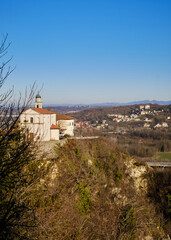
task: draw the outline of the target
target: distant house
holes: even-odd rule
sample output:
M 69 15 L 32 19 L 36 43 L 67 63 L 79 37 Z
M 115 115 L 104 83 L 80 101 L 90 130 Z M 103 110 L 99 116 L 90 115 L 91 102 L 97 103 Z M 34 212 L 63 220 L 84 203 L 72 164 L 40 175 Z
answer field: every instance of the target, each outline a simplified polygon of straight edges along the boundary
M 162 127 L 168 127 L 168 124 L 166 122 L 162 122 Z
M 31 139 L 35 139 L 37 138 L 41 140 L 42 141 L 59 140 L 60 136 L 67 134 L 71 136 L 75 135 L 74 134 L 74 118 L 64 115 L 58 115 L 54 112 L 43 109 L 42 106 L 41 96 L 38 93 L 36 96 L 35 106 L 34 108 L 30 108 L 23 112 L 20 117 L 20 126 L 28 130 Z
M 150 124 L 146 123 L 144 125 L 145 128 L 149 128 L 150 126 Z
M 148 112 L 143 110 L 141 111 L 141 115 L 145 115 L 149 113 Z
M 150 105 L 148 103 L 146 106 L 145 104 L 145 109 L 148 110 L 150 109 Z
M 154 128 L 161 128 L 162 126 L 162 125 L 158 123 L 158 124 L 155 125 Z
M 158 124 L 153 127 L 155 128 L 159 128 L 163 127 L 164 128 L 168 127 L 168 124 L 165 122 L 164 122 L 161 124 L 158 123 Z

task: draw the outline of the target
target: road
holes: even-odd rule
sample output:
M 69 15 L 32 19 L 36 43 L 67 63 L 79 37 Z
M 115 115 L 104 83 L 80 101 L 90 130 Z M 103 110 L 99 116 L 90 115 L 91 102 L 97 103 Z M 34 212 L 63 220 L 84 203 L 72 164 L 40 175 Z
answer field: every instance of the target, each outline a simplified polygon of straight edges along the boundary
M 89 136 L 85 137 L 81 136 L 79 137 L 71 137 L 68 139 L 80 139 L 78 140 L 82 139 L 80 140 L 85 139 L 96 139 L 100 137 L 98 136 Z
M 171 168 L 171 162 L 155 162 L 147 161 L 147 165 L 154 168 Z

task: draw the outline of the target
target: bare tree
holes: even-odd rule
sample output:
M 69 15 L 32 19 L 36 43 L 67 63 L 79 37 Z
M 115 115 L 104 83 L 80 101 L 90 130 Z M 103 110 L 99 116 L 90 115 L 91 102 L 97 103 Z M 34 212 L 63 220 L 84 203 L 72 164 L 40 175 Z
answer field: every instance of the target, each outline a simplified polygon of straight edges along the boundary
M 12 100 L 14 91 L 12 87 L 8 92 L 0 94 L 0 239 L 29 239 L 27 228 L 35 227 L 33 210 L 28 207 L 27 201 L 28 191 L 27 192 L 28 186 L 31 186 L 33 179 L 30 175 L 27 170 L 28 165 L 34 160 L 33 145 L 27 136 L 22 131 L 19 126 L 19 118 L 23 111 L 28 108 L 32 101 L 35 93 L 35 83 L 29 91 L 25 90 L 25 95 L 22 99 L 21 93 L 17 101 Z M 7 61 L 0 63 L 0 90 L 7 79 L 14 69 L 8 66 L 11 59 L 10 57 Z M 0 60 L 4 59 L 7 53 L 10 44 L 7 44 L 7 34 L 3 39 L 0 46 Z

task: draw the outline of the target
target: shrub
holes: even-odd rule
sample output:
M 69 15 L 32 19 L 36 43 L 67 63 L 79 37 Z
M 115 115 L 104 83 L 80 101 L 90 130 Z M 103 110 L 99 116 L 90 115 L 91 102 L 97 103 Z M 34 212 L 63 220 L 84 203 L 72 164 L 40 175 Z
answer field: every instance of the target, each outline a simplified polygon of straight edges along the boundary
M 135 211 L 133 207 L 128 205 L 122 211 L 119 219 L 120 221 L 120 225 L 119 230 L 117 234 L 117 239 L 125 239 L 134 240 L 136 237 L 136 222 Z
M 77 205 L 79 210 L 81 214 L 86 214 L 90 212 L 90 208 L 92 204 L 92 201 L 90 197 L 90 190 L 88 190 L 87 185 L 88 184 L 79 183 L 81 182 L 77 181 L 77 188 L 79 192 L 80 199 L 81 200 L 77 201 Z

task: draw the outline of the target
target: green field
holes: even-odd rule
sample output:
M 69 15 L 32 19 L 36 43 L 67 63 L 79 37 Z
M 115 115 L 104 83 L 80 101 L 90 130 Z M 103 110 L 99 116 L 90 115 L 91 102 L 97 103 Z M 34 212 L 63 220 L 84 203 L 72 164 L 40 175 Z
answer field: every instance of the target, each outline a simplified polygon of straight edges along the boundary
M 157 154 L 157 159 L 155 160 L 160 161 L 171 161 L 171 152 L 161 152 Z

